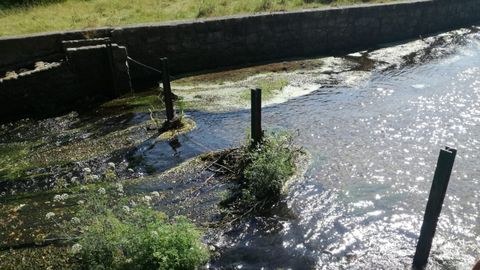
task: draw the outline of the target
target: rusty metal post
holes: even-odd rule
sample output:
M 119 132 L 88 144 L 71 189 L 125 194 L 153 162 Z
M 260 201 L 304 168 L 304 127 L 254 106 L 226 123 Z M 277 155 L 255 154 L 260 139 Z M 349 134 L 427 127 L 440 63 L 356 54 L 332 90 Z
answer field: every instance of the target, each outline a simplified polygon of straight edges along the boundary
M 262 90 L 260 89 L 252 89 L 251 92 L 251 137 L 253 145 L 256 145 L 261 142 L 263 135 L 262 127 L 261 122 L 261 94 Z
M 413 263 L 413 269 L 424 269 L 428 262 L 428 259 L 430 252 L 438 221 L 442 208 L 449 182 L 456 154 L 457 150 L 446 146 L 445 149 L 441 149 L 436 168 L 424 216 L 424 218 L 419 239 L 417 245 Z
M 168 58 L 165 57 L 160 59 L 162 64 L 162 81 L 164 93 L 163 92 L 166 111 L 167 121 L 173 121 L 175 117 L 175 112 L 173 102 L 173 95 L 171 91 L 169 68 Z

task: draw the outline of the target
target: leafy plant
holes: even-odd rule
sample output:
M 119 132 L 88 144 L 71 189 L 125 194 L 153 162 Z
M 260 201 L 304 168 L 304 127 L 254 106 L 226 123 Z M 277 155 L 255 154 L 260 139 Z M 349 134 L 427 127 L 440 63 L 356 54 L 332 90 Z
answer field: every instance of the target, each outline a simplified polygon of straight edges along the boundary
M 71 254 L 73 259 L 80 269 L 148 269 L 195 269 L 208 261 L 208 252 L 200 240 L 201 234 L 199 230 L 185 218 L 181 217 L 170 220 L 163 214 L 140 204 L 131 207 L 110 205 L 106 200 L 102 199 L 100 194 L 99 198 L 93 198 L 78 215 L 77 221 L 69 231 L 78 231 L 79 235 L 76 242 L 72 247 Z
M 259 210 L 277 203 L 281 198 L 283 189 L 288 179 L 295 173 L 296 167 L 295 163 L 296 159 L 302 150 L 293 144 L 293 136 L 285 132 L 275 133 L 267 134 L 261 144 L 252 147 L 248 144 L 240 149 L 238 157 L 236 159 L 236 171 L 238 175 L 239 188 L 232 191 L 232 196 L 226 200 L 235 201 L 236 205 L 243 209 L 255 209 Z
M 176 103 L 177 103 L 179 113 L 178 111 L 178 118 L 182 121 L 185 116 L 185 103 L 182 97 L 179 97 Z

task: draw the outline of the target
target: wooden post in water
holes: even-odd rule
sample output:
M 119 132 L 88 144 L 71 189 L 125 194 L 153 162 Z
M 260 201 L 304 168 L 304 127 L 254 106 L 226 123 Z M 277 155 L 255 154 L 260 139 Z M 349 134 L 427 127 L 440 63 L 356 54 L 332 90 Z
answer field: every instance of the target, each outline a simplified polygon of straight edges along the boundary
M 438 221 L 442 208 L 449 182 L 456 154 L 457 150 L 452 148 L 446 147 L 445 149 L 441 149 L 436 168 L 429 196 L 419 239 L 417 245 L 413 263 L 413 269 L 424 269 L 427 264 Z
M 252 89 L 251 92 L 251 133 L 252 145 L 256 145 L 261 142 L 263 135 L 263 133 L 261 123 L 261 94 L 262 90 L 260 89 Z
M 170 78 L 169 69 L 168 58 L 165 57 L 160 59 L 162 64 L 162 81 L 164 93 L 164 104 L 165 102 L 167 121 L 169 122 L 173 121 L 175 117 L 175 113 L 173 103 L 173 96 L 171 90 Z

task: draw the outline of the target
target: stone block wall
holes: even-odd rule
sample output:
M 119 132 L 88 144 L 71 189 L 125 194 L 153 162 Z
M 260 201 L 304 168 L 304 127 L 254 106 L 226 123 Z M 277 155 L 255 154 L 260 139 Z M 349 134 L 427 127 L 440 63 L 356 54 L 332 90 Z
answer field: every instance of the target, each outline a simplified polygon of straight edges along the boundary
M 0 38 L 0 73 L 19 63 L 23 64 L 53 57 L 62 52 L 62 41 L 90 36 L 101 38 L 109 37 L 113 42 L 126 47 L 131 57 L 154 67 L 160 67 L 159 57 L 169 57 L 172 73 L 177 74 L 187 73 L 238 65 L 245 65 L 294 57 L 304 57 L 354 51 L 371 47 L 383 43 L 403 40 L 468 25 L 480 21 L 480 0 L 420 0 L 386 4 L 377 4 L 293 12 L 283 12 L 245 16 L 238 16 L 191 21 L 186 21 L 112 28 L 105 28 L 81 31 L 42 34 L 24 37 Z M 159 76 L 132 64 L 131 74 L 133 81 L 152 80 Z
M 50 33 L 28 36 L 0 38 L 0 74 L 13 66 L 46 59 L 62 53 L 62 41 L 88 37 L 111 38 L 111 42 L 127 47 L 130 57 L 155 67 L 160 67 L 159 57 L 170 57 L 171 71 L 175 74 L 188 73 L 239 65 L 245 65 L 294 57 L 303 57 L 355 51 L 385 43 L 413 38 L 468 25 L 480 21 L 480 0 L 419 0 L 385 4 L 376 4 L 292 12 L 283 12 L 245 16 L 238 16 L 200 20 L 141 25 L 113 28 L 106 28 L 56 33 Z M 131 64 L 131 76 L 134 81 L 158 79 L 158 75 Z
M 74 48 L 66 48 L 66 57 L 59 62 L 48 64 L 45 67 L 19 73 L 0 80 L 0 122 L 12 121 L 27 117 L 33 117 L 38 118 L 57 115 L 75 109 L 83 109 L 91 107 L 103 100 L 107 100 L 121 95 L 131 91 L 126 51 L 125 47 L 112 44 L 113 75 L 114 81 L 112 81 L 112 70 L 110 66 L 109 51 L 106 45 L 97 45 Z
M 373 5 L 257 15 L 188 22 L 126 27 L 113 29 L 111 33 L 112 40 L 127 47 L 131 57 L 156 67 L 160 65 L 158 58 L 162 56 L 169 57 L 173 73 L 179 74 L 231 66 L 273 61 L 286 58 L 314 56 L 348 52 L 369 48 L 380 44 L 408 39 L 465 26 L 480 21 L 480 0 L 437 0 L 435 1 L 412 1 L 401 3 Z M 133 79 L 141 76 L 140 72 L 132 71 Z
M 80 99 L 85 100 L 85 96 L 82 92 L 78 91 L 77 84 L 78 80 L 74 73 L 68 67 L 65 63 L 60 63 L 51 68 L 21 74 L 16 78 L 11 78 L 0 80 L 0 122 L 19 120 L 18 119 L 35 116 L 47 116 L 62 112 L 71 107 Z

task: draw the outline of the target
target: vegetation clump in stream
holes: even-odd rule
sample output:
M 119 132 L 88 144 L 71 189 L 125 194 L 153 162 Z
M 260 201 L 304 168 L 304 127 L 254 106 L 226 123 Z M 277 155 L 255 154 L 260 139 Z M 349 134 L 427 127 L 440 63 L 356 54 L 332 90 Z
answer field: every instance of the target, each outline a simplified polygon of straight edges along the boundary
M 289 179 L 294 175 L 297 170 L 297 164 L 298 158 L 305 152 L 302 148 L 295 145 L 293 141 L 293 135 L 285 132 L 267 134 L 261 143 L 255 146 L 246 145 L 230 153 L 221 162 L 232 168 L 233 176 L 234 180 L 237 184 L 235 188 L 231 189 L 231 194 L 223 203 L 241 211 L 247 210 L 247 212 L 264 210 L 279 202 Z

